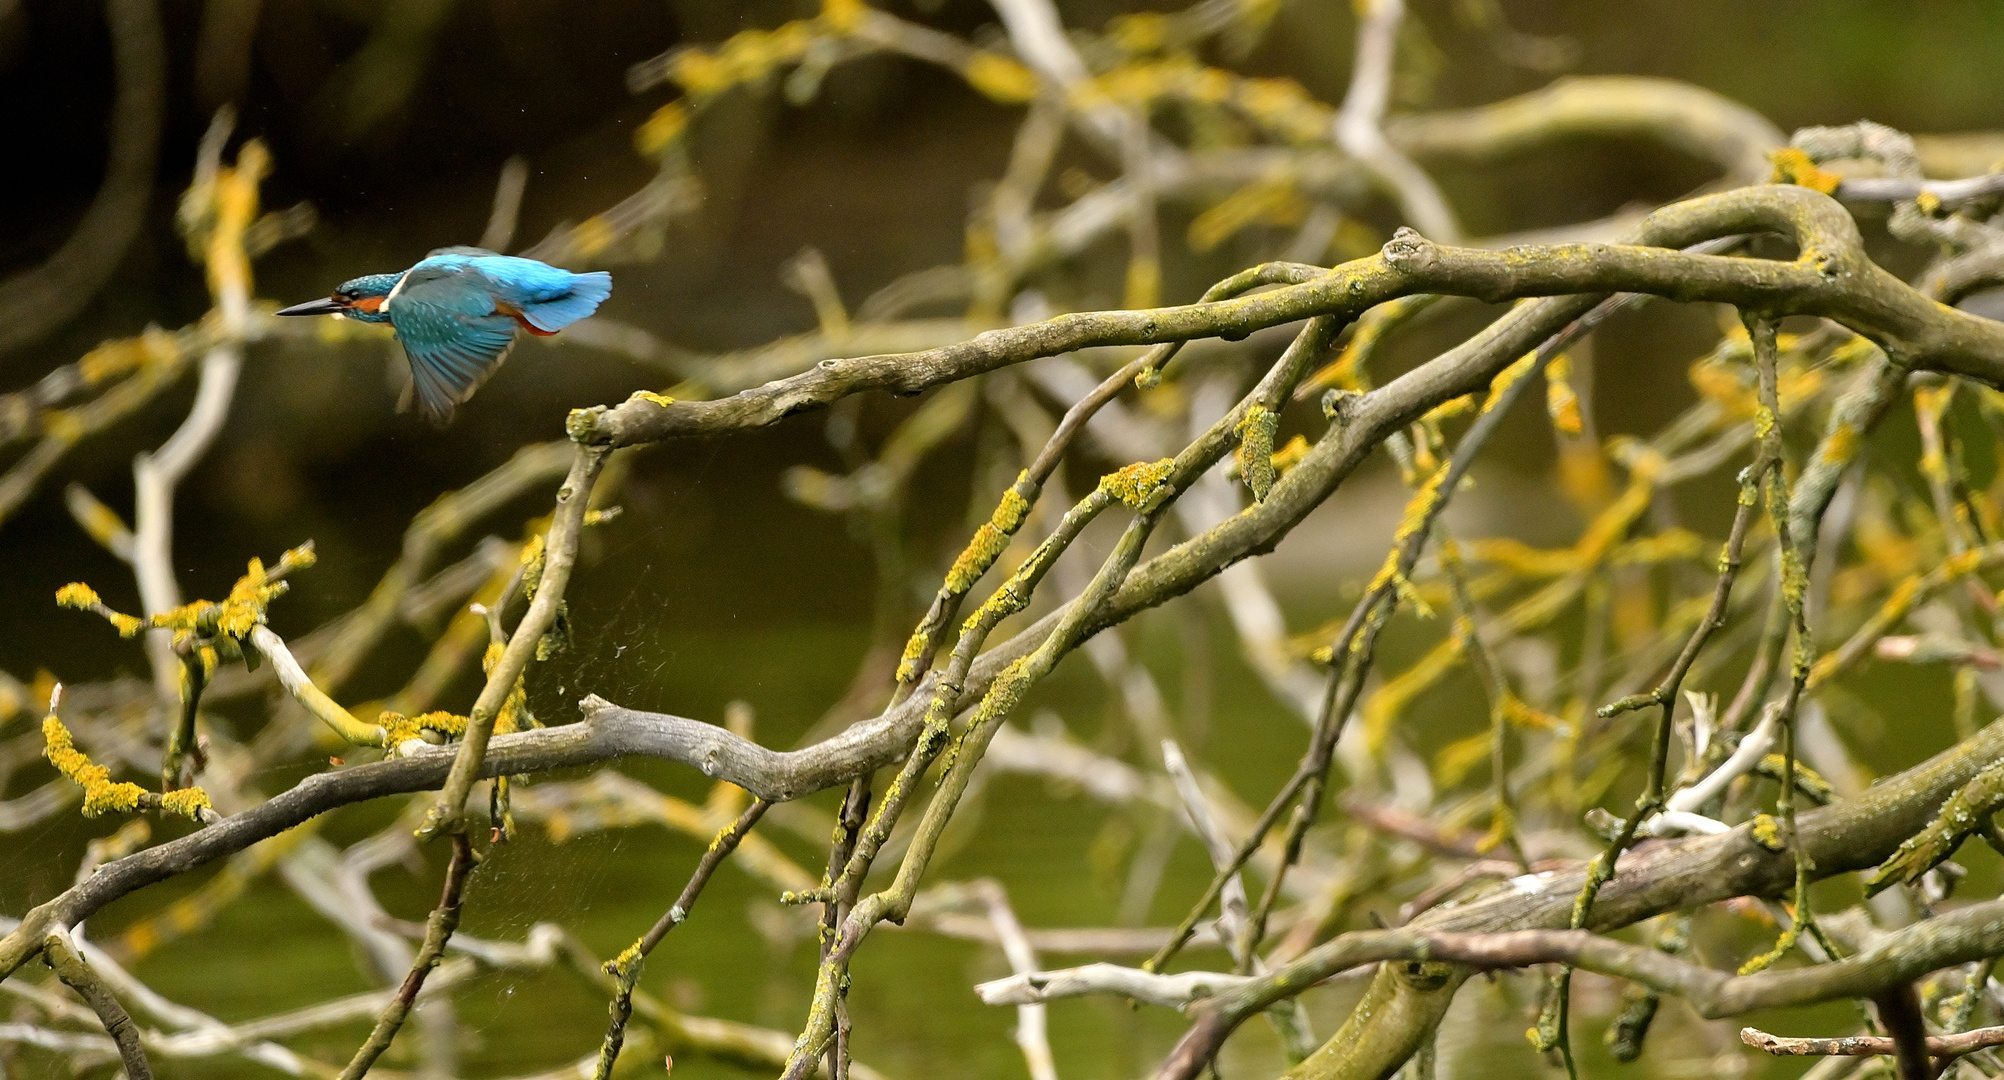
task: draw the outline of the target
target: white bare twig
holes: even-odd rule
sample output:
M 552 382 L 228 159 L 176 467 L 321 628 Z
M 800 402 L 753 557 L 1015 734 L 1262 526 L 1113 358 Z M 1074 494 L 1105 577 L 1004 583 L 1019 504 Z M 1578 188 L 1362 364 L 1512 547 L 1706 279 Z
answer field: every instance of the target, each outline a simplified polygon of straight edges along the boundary
M 1666 813 L 1680 812 L 1693 814 L 1719 796 L 1730 782 L 1755 768 L 1773 745 L 1777 722 L 1777 711 L 1769 708 L 1756 727 L 1743 738 L 1731 756 L 1710 774 L 1695 783 L 1672 794 L 1666 802 Z
M 176 487 L 207 450 L 227 417 L 242 364 L 242 343 L 249 329 L 250 286 L 241 273 L 219 271 L 213 274 L 222 335 L 202 360 L 195 402 L 180 427 L 155 453 L 139 453 L 134 459 L 135 501 L 134 534 L 131 560 L 145 613 L 153 616 L 178 607 L 182 601 L 172 561 L 173 502 Z M 180 662 L 173 652 L 171 631 L 156 628 L 148 632 L 146 646 L 159 699 L 170 708 L 180 697 Z M 196 188 L 213 191 L 222 153 L 234 121 L 226 109 L 217 115 L 202 143 L 196 167 Z
M 520 205 L 524 194 L 528 177 L 528 169 L 525 159 L 515 154 L 505 161 L 499 176 L 490 217 L 480 240 L 480 246 L 493 251 L 504 251 L 512 243 L 517 231 Z
M 975 991 L 984 1003 L 992 1005 L 1021 1004 L 1099 993 L 1119 994 L 1139 1001 L 1181 1009 L 1197 1001 L 1234 990 L 1252 980 L 1248 977 L 1219 972 L 1193 971 L 1164 976 L 1110 963 L 1096 963 L 1074 968 L 1016 975 L 976 985 Z
M 1165 738 L 1161 745 L 1164 767 L 1170 776 L 1194 831 L 1201 840 L 1214 867 L 1221 869 L 1234 859 L 1236 845 L 1225 837 L 1211 814 L 1200 785 L 1178 744 Z M 1236 961 L 1243 962 L 1244 933 L 1249 915 L 1247 895 L 1240 875 L 1235 873 L 1225 883 L 1220 894 L 1219 928 L 1221 937 Z
M 1351 84 L 1333 125 L 1334 141 L 1380 182 L 1408 220 L 1420 232 L 1439 243 L 1459 244 L 1461 234 L 1457 218 L 1429 176 L 1387 140 L 1381 126 L 1389 101 L 1399 30 L 1405 14 L 1403 0 L 1369 0 L 1357 32 L 1356 52 Z
M 379 745 L 387 739 L 387 731 L 382 726 L 361 722 L 314 684 L 280 637 L 265 625 L 252 627 L 248 642 L 270 661 L 282 686 L 311 713 L 322 720 L 349 741 L 367 745 Z M 394 752 L 402 748 L 390 748 Z
M 981 899 L 1003 950 L 1016 974 L 1026 976 L 1039 970 L 1038 958 L 1020 922 L 1009 905 L 1005 891 L 998 881 L 986 879 L 973 884 L 977 895 Z M 1057 1080 L 1057 1073 L 1047 1034 L 1046 1011 L 1041 1002 L 1023 1002 L 1018 1007 L 1018 1024 L 1014 1037 L 1024 1056 L 1032 1080 Z

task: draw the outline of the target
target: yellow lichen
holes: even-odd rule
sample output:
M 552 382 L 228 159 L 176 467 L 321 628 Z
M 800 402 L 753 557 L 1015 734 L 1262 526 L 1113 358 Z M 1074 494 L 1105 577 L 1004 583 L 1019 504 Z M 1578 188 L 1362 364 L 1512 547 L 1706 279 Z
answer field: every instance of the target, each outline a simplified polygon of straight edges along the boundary
M 1003 532 L 1012 534 L 1019 529 L 1030 509 L 1030 505 L 1026 498 L 1018 492 L 1018 487 L 1028 485 L 1029 474 L 1025 471 L 1019 475 L 1016 485 L 1005 491 L 996 509 L 991 516 L 991 523 Z
M 656 156 L 683 137 L 688 127 L 688 112 L 680 101 L 665 104 L 655 111 L 637 130 L 634 137 L 636 147 L 640 153 L 649 156 Z
M 974 89 L 996 102 L 1006 104 L 1016 104 L 1032 100 L 1038 92 L 1038 80 L 1036 74 L 1024 65 L 1010 58 L 992 52 L 980 51 L 970 57 L 962 69 L 962 75 Z
M 164 793 L 161 797 L 161 811 L 200 821 L 202 811 L 211 809 L 211 802 L 205 791 L 197 786 Z
M 1754 819 L 1750 832 L 1753 839 L 1763 847 L 1771 851 L 1780 852 L 1785 850 L 1786 846 L 1780 834 L 1780 821 L 1768 814 L 1758 814 Z
M 1858 429 L 1851 423 L 1841 421 L 1834 425 L 1825 437 L 1818 453 L 1819 461 L 1828 466 L 1841 467 L 1850 463 L 1858 452 L 1860 441 Z
M 1001 620 L 1024 609 L 1028 603 L 1028 596 L 1018 579 L 1012 578 L 999 589 L 963 622 L 962 634 L 970 633 L 985 620 L 992 626 Z
M 540 583 L 546 560 L 546 534 L 538 531 L 525 543 L 520 554 L 520 565 L 522 569 L 522 586 L 525 598 L 533 600 Z
M 1768 156 L 1774 168 L 1770 182 L 1803 186 L 1827 195 L 1834 193 L 1842 178 L 1837 175 L 1824 171 L 1801 149 L 1789 147 L 1771 151 Z
M 927 656 L 929 651 L 930 636 L 921 628 L 910 636 L 901 656 L 896 678 L 899 683 L 909 683 L 914 678 L 919 661 Z
M 1757 438 L 1765 439 L 1775 431 L 1777 424 L 1777 420 L 1772 410 L 1764 404 L 1759 404 L 1756 408 L 1754 416 L 1754 428 Z
M 1154 462 L 1136 462 L 1102 477 L 1099 487 L 1110 496 L 1137 510 L 1149 510 L 1166 491 L 1165 486 L 1173 471 L 1174 459 L 1165 458 Z
M 1270 459 L 1277 475 L 1283 476 L 1301 462 L 1308 454 L 1310 446 L 1305 436 L 1295 435 L 1283 446 L 1272 454 Z
M 628 403 L 643 401 L 665 408 L 675 403 L 675 399 L 667 395 L 645 390 L 636 390 L 627 398 Z
M 1489 391 L 1480 411 L 1485 414 L 1497 406 L 1510 386 L 1529 372 L 1536 358 L 1536 353 L 1528 353 L 1508 366 L 1492 380 Z
M 641 949 L 641 941 L 635 941 L 612 960 L 605 963 L 602 969 L 608 974 L 623 979 L 637 979 L 640 965 L 644 959 Z
M 74 582 L 61 587 L 56 594 L 56 601 L 60 607 L 78 610 L 91 610 L 102 602 L 99 596 L 90 586 L 80 582 Z
M 1547 397 L 1547 410 L 1555 429 L 1568 436 L 1579 436 L 1584 428 L 1578 397 L 1570 382 L 1570 359 L 1562 353 L 1549 362 L 1546 369 Z
M 1028 656 L 1013 662 L 997 675 L 981 701 L 961 738 L 942 758 L 941 774 L 946 775 L 953 769 L 964 741 L 976 732 L 1004 721 L 1016 708 L 1035 680 L 1028 671 Z
M 87 755 L 75 747 L 71 734 L 53 713 L 43 720 L 42 730 L 46 742 L 44 755 L 62 775 L 83 789 L 84 796 L 82 810 L 85 816 L 94 817 L 108 811 L 129 811 L 137 808 L 147 792 L 136 784 L 110 781 L 110 768 L 92 762 Z M 168 793 L 160 798 L 161 809 L 195 819 L 209 806 L 209 798 L 200 788 L 193 788 Z
M 1388 585 L 1397 586 L 1403 576 L 1399 569 L 1400 553 L 1406 542 L 1426 525 L 1448 471 L 1443 467 L 1433 473 L 1408 502 L 1394 536 L 1394 541 L 1383 564 L 1366 591 L 1375 592 Z
M 957 595 L 965 595 L 1007 547 L 1009 537 L 990 523 L 983 523 L 949 569 L 944 582 L 946 590 Z
M 1274 440 L 1278 426 L 1278 415 L 1256 402 L 1250 405 L 1236 429 L 1240 442 L 1235 454 L 1242 478 L 1258 503 L 1265 500 L 1276 478 L 1276 471 L 1272 462 Z
M 75 747 L 70 733 L 53 713 L 44 719 L 42 727 L 46 745 L 44 756 L 64 776 L 84 790 L 83 814 L 95 817 L 109 810 L 130 810 L 136 807 L 144 790 L 134 784 L 111 782 L 109 768 L 93 763 L 88 756 Z
M 1797 921 L 1779 935 L 1773 948 L 1767 952 L 1750 959 L 1739 968 L 1737 974 L 1741 976 L 1751 975 L 1766 969 L 1783 957 L 1795 946 L 1800 930 L 1800 922 Z
M 380 714 L 377 722 L 386 732 L 385 744 L 393 748 L 409 741 L 421 739 L 423 731 L 429 730 L 451 738 L 463 735 L 469 722 L 467 717 L 443 711 L 428 712 L 415 717 L 407 717 L 398 713 L 385 711 Z

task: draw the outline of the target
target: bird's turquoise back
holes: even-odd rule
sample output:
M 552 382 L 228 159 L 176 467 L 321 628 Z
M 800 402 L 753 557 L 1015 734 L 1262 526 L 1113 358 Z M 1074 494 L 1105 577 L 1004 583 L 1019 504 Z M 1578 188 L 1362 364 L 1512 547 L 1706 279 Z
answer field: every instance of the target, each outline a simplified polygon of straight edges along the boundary
M 591 314 L 611 293 L 611 276 L 604 272 L 577 274 L 532 259 L 482 252 L 478 249 L 449 249 L 420 261 L 410 271 L 411 278 L 449 280 L 460 286 L 446 304 L 469 315 L 511 310 L 520 312 L 537 331 L 553 332 Z M 484 293 L 495 304 L 482 310 L 475 294 Z M 415 283 L 407 279 L 406 288 Z
M 426 414 L 439 421 L 449 417 L 455 405 L 465 400 L 506 356 L 518 323 L 536 333 L 551 334 L 591 314 L 611 292 L 610 275 L 603 272 L 576 274 L 533 260 L 467 248 L 440 251 L 416 264 L 404 275 L 383 305 L 412 363 L 416 398 Z

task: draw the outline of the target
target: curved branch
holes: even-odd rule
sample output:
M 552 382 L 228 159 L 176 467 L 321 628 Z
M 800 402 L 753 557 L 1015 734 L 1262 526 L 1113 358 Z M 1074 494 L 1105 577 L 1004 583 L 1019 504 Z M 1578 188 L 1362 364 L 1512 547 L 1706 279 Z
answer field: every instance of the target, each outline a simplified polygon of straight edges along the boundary
M 1649 136 L 1669 146 L 1724 167 L 1728 183 L 1749 184 L 1764 181 L 1770 172 L 1767 152 L 1785 145 L 1787 137 L 1762 115 L 1737 102 L 1696 86 L 1660 78 L 1612 76 L 1563 78 L 1540 90 L 1481 107 L 1400 117 L 1387 123 L 1387 137 L 1407 153 L 1418 158 L 1484 162 L 1501 160 L 1566 137 Z
M 116 87 L 111 119 L 106 176 L 96 196 L 69 239 L 40 266 L 0 282 L 0 354 L 31 343 L 75 316 L 106 283 L 143 225 L 152 192 L 165 106 L 166 55 L 162 27 L 154 0 L 106 0 L 106 14 L 111 34 Z
M 1807 1005 L 1840 998 L 1874 997 L 1935 970 L 2004 953 L 2004 899 L 1975 904 L 1890 933 L 1868 950 L 1822 964 L 1738 976 L 1685 961 L 1655 948 L 1632 945 L 1583 930 L 1527 930 L 1492 933 L 1432 932 L 1413 928 L 1349 933 L 1316 950 L 1320 962 L 1307 975 L 1325 977 L 1368 964 L 1392 961 L 1463 964 L 1481 971 L 1559 963 L 1627 980 L 1682 997 L 1703 1017 L 1713 1019 L 1764 1009 Z M 1274 986 L 1249 985 L 1231 991 L 1226 1013 L 1294 994 L 1313 982 Z
M 1003 1005 L 1040 1003 L 1062 998 L 1101 993 L 1115 994 L 1139 1001 L 1181 1009 L 1198 1001 L 1235 990 L 1250 982 L 1252 977 L 1202 970 L 1160 975 L 1125 966 L 1101 962 L 1068 969 L 1025 972 L 978 984 L 974 991 L 986 1005 Z

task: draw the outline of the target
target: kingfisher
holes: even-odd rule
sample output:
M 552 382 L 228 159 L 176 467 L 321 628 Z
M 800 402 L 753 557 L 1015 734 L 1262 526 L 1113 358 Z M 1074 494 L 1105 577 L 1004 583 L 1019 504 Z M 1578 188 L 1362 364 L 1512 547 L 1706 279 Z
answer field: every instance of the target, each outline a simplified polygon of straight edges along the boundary
M 518 327 L 535 336 L 548 336 L 594 313 L 611 292 L 611 277 L 607 272 L 574 273 L 528 258 L 502 255 L 482 248 L 460 246 L 437 249 L 405 272 L 365 275 L 342 283 L 331 296 L 278 310 L 277 316 L 333 315 L 370 323 L 390 322 L 411 366 L 412 381 L 399 408 L 406 408 L 413 397 L 424 416 L 441 428 L 502 362 L 515 340 Z

